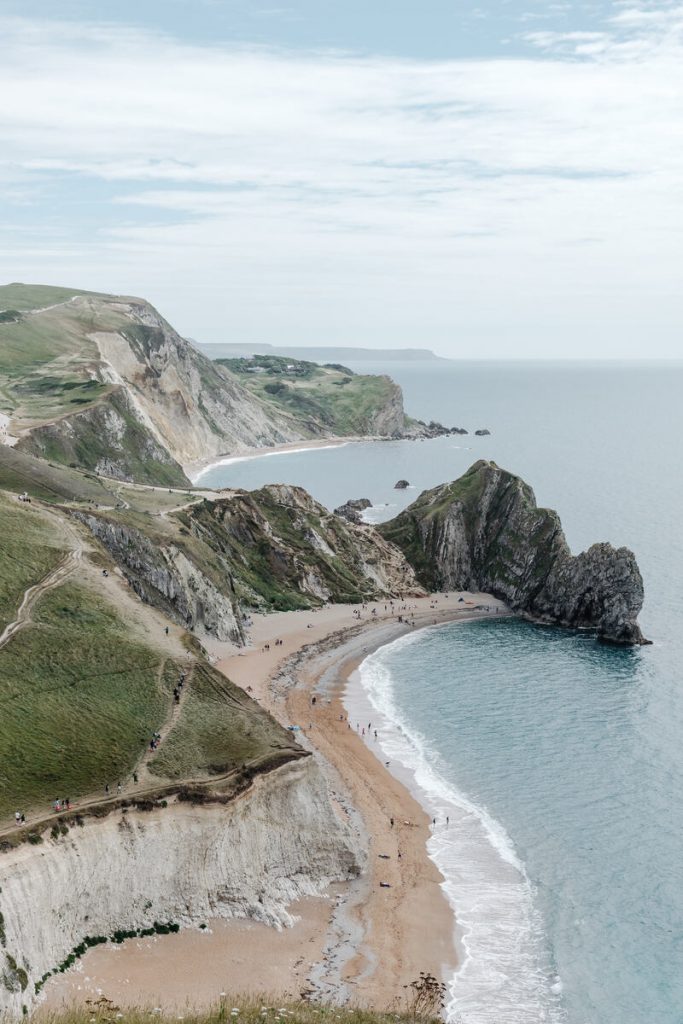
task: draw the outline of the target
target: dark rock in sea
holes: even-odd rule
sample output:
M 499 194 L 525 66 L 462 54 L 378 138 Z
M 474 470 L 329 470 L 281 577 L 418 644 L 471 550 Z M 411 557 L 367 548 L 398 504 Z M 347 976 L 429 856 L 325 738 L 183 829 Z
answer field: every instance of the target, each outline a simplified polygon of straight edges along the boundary
M 341 516 L 354 523 L 363 523 L 362 517 L 360 514 L 363 510 L 372 506 L 372 502 L 365 497 L 360 499 L 348 499 L 345 503 L 334 510 L 335 514 Z
M 430 421 L 428 424 L 420 420 L 409 419 L 403 429 L 394 435 L 395 439 L 431 439 L 443 436 L 459 435 L 469 433 L 466 429 L 458 427 L 447 427 L 437 421 Z
M 405 489 L 410 486 L 409 481 L 403 479 L 399 479 L 394 486 L 394 489 Z
M 475 436 L 488 436 L 492 433 L 489 429 L 485 428 L 483 429 L 477 429 L 475 432 Z
M 478 460 L 462 478 L 422 493 L 418 499 L 393 520 L 378 527 L 384 537 L 401 547 L 423 585 L 434 590 L 464 590 L 488 592 L 505 601 L 512 609 L 535 620 L 570 627 L 595 629 L 602 640 L 629 645 L 646 643 L 636 619 L 643 604 L 643 582 L 633 553 L 625 547 L 616 549 L 606 543 L 596 544 L 576 557 L 570 553 L 557 512 L 537 507 L 533 491 L 524 481 L 491 462 Z

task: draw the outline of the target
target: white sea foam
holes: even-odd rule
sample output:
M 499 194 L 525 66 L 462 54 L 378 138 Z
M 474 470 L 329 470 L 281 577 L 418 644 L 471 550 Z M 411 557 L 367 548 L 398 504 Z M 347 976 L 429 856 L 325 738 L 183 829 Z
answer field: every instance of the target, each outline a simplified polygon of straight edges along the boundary
M 369 656 L 359 667 L 360 694 L 351 687 L 346 698 L 354 721 L 370 710 L 359 706 L 366 697 L 372 709 L 373 730 L 377 727 L 383 759 L 391 761 L 391 769 L 402 779 L 408 772 L 408 782 L 429 815 L 437 820 L 427 850 L 444 877 L 443 889 L 456 914 L 462 963 L 448 985 L 447 1019 L 460 1024 L 559 1024 L 565 1020 L 559 1001 L 561 984 L 553 970 L 540 915 L 534 904 L 532 887 L 512 842 L 502 825 L 445 779 L 438 756 L 430 750 L 427 740 L 407 722 L 396 701 L 387 659 L 408 644 L 418 642 L 422 631 L 405 636 Z
M 280 449 L 272 451 L 266 450 L 240 456 L 226 456 L 206 466 L 193 477 L 192 482 L 196 485 L 206 474 L 219 467 L 270 457 L 289 455 L 304 452 L 316 452 L 332 448 L 342 448 L 351 442 L 340 442 L 325 445 L 309 446 L 304 446 L 296 448 Z
M 397 503 L 386 503 L 370 507 L 361 511 L 360 515 L 363 522 L 370 524 L 375 524 L 383 521 L 391 517 L 390 510 L 398 508 Z

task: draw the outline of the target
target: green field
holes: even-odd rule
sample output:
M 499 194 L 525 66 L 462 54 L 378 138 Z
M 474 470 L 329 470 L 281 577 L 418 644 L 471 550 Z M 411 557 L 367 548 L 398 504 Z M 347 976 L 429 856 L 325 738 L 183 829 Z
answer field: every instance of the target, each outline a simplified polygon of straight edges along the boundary
M 59 563 L 64 553 L 64 544 L 58 532 L 37 509 L 8 495 L 0 494 L 0 631 L 14 619 L 26 589 L 38 582 Z
M 148 743 L 151 732 L 161 724 L 169 709 L 173 675 L 163 672 L 165 662 L 161 653 L 134 639 L 129 625 L 93 591 L 77 583 L 69 582 L 42 597 L 33 612 L 33 619 L 0 653 L 0 817 L 6 817 L 17 809 L 49 812 L 51 800 L 68 796 L 72 798 L 103 791 L 106 783 L 115 784 L 128 775 Z
M 0 309 L 6 309 L 24 311 L 38 309 L 65 302 L 77 295 L 88 295 L 95 296 L 99 293 L 64 287 L 27 284 L 15 282 L 4 286 L 0 286 Z
M 319 433 L 321 428 L 342 436 L 352 436 L 373 432 L 373 416 L 395 396 L 398 387 L 387 376 L 359 375 L 340 365 L 321 366 L 312 362 L 272 356 L 257 355 L 250 359 L 220 359 L 216 362 L 238 376 L 242 384 L 259 397 L 301 419 L 314 432 Z

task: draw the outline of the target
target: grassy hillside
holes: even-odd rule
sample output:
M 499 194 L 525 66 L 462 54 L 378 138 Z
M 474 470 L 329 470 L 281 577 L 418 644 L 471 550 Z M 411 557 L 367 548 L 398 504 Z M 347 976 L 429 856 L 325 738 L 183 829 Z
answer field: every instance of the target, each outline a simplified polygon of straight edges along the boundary
M 98 295 L 98 293 L 58 286 L 36 285 L 16 282 L 0 287 L 0 310 L 7 310 L 26 311 L 45 308 L 52 305 L 66 302 L 78 295 Z
M 154 769 L 160 782 L 207 776 L 252 762 L 261 762 L 292 750 L 291 737 L 240 690 L 173 638 L 164 636 L 164 621 L 139 603 L 132 592 L 91 564 L 102 557 L 96 550 L 73 561 L 69 572 L 50 589 L 37 594 L 24 623 L 0 650 L 0 822 L 6 822 L 18 808 L 31 819 L 48 814 L 55 798 L 104 797 L 104 785 L 128 780 L 147 750 L 151 733 L 162 728 L 175 708 L 172 692 L 183 666 L 189 673 L 183 702 L 167 742 L 158 751 Z M 60 566 L 66 551 L 73 551 L 79 527 L 63 508 L 53 505 L 50 511 L 38 502 L 19 503 L 14 494 L 0 493 L 0 628 L 15 620 L 25 592 Z M 179 529 L 175 520 L 127 509 L 128 518 L 159 528 L 154 542 Z M 141 497 L 167 500 L 170 495 L 141 489 Z M 81 545 L 90 537 L 83 531 Z
M 181 1019 L 187 1024 L 224 1024 L 233 1018 L 241 1024 L 274 1024 L 286 1020 L 292 1024 L 334 1024 L 342 1018 L 347 1024 L 414 1024 L 417 1020 L 425 1024 L 436 1024 L 440 1019 L 438 1002 L 423 1012 L 414 1008 L 415 998 L 406 996 L 404 992 L 397 993 L 396 1000 L 401 1009 L 382 1011 L 348 1007 L 330 1006 L 316 1002 L 292 1002 L 266 990 L 261 998 L 246 998 L 242 995 L 228 995 L 213 1009 L 206 1011 L 185 1010 L 181 1018 L 176 1014 L 165 1016 L 145 1008 L 125 1008 L 125 1024 L 148 1024 L 150 1017 L 162 1024 Z M 48 1017 L 50 1024 L 90 1024 L 101 1021 L 109 1023 L 120 1009 L 103 996 L 99 1003 L 81 1009 L 76 1007 Z
M 44 596 L 34 611 L 33 622 L 16 635 L 0 654 L 0 818 L 6 818 L 17 808 L 49 812 L 51 800 L 69 795 L 72 799 L 94 792 L 103 793 L 106 782 L 112 785 L 129 775 L 154 729 L 160 725 L 170 704 L 172 683 L 163 670 L 165 661 L 161 653 L 134 639 L 126 622 L 98 595 L 81 584 L 70 582 Z
M 217 363 L 240 377 L 246 387 L 261 398 L 299 417 L 312 429 L 325 428 L 342 436 L 372 433 L 377 429 L 377 413 L 395 401 L 400 392 L 394 382 L 386 376 L 360 375 L 338 364 L 322 366 L 312 362 L 267 355 L 257 355 L 252 358 L 218 359 Z
M 255 705 L 244 692 L 207 664 L 201 664 L 195 668 L 190 689 L 185 699 L 182 715 L 150 764 L 150 771 L 156 775 L 173 780 L 220 775 L 260 758 L 271 756 L 279 751 L 293 751 L 292 736 L 266 715 L 254 713 Z
M 186 501 L 192 500 L 192 493 L 188 491 L 174 491 L 170 494 L 164 489 L 134 485 L 99 477 L 91 472 L 85 472 L 43 459 L 17 449 L 0 445 L 0 490 L 22 493 L 26 491 L 31 497 L 50 503 L 96 504 L 102 506 L 128 505 L 132 508 L 158 513 Z
M 41 579 L 61 561 L 65 547 L 64 540 L 39 510 L 28 504 L 18 502 L 14 496 L 0 493 L 0 632 L 13 619 L 26 589 Z

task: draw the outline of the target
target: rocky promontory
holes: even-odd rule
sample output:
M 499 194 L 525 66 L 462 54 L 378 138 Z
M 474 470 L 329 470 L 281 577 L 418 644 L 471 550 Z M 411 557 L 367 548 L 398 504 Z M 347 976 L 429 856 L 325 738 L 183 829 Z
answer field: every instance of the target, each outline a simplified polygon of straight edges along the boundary
M 417 500 L 392 521 L 378 528 L 385 538 L 400 546 L 423 585 L 436 590 L 466 590 L 490 592 L 506 602 L 512 609 L 540 621 L 571 627 L 595 629 L 602 640 L 629 645 L 646 643 L 636 619 L 643 604 L 643 582 L 634 555 L 628 548 L 615 548 L 606 543 L 596 544 L 576 557 L 571 554 L 557 512 L 537 507 L 533 489 L 517 476 L 498 467 L 494 462 L 479 460 L 457 481 L 423 492 Z

